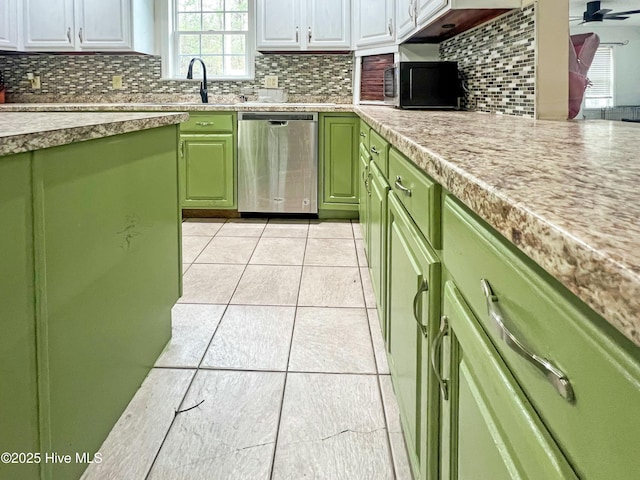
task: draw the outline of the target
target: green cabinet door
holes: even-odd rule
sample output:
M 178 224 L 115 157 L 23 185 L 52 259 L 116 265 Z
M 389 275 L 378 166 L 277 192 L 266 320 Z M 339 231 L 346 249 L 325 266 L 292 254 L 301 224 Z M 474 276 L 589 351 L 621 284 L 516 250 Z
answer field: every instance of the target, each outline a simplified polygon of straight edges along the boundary
M 427 366 L 429 340 L 437 329 L 440 299 L 440 261 L 419 232 L 395 195 L 391 192 L 388 197 L 388 256 L 387 273 L 388 296 L 387 319 L 387 345 L 390 370 L 399 406 L 406 443 L 415 478 L 436 478 L 437 470 L 437 392 Z
M 370 165 L 369 188 L 371 194 L 368 215 L 369 226 L 368 249 L 368 263 L 382 330 L 385 336 L 386 327 L 385 323 L 386 315 L 386 241 L 387 225 L 386 221 L 387 213 L 387 196 L 389 189 L 388 183 L 376 164 L 372 162 Z
M 321 165 L 321 184 L 319 190 L 321 194 L 319 209 L 332 210 L 349 210 L 356 211 L 358 207 L 358 153 L 360 126 L 359 118 L 355 116 L 321 116 L 321 142 L 320 155 Z
M 73 455 L 77 452 L 96 452 L 131 399 L 171 336 L 170 312 L 179 295 L 180 262 L 179 253 L 180 234 L 176 153 L 177 126 L 168 126 L 36 151 L 33 155 L 36 295 L 37 301 L 36 328 L 41 444 L 42 451 Z M 78 479 L 86 464 L 73 463 L 43 464 L 43 469 L 51 471 L 53 478 Z
M 443 314 L 439 331 L 433 341 L 432 351 L 438 354 L 432 360 L 434 376 L 442 378 L 438 384 L 441 395 L 441 479 L 479 480 L 546 479 L 562 480 L 578 478 L 511 374 L 454 284 L 448 280 L 444 286 Z
M 3 231 L 0 238 L 0 357 L 0 452 L 39 452 L 39 444 L 37 414 L 38 410 L 38 393 L 36 381 L 35 306 L 34 300 L 35 292 L 33 277 L 34 262 L 33 257 L 33 219 L 31 197 L 31 153 L 26 153 L 7 157 L 0 157 L 0 215 Z M 39 464 L 13 464 L 0 462 L 0 478 L 31 479 L 39 478 Z
M 366 252 L 368 256 L 369 223 L 368 215 L 370 193 L 369 191 L 370 185 L 369 174 L 370 157 L 366 149 L 365 151 L 361 145 L 359 152 L 359 203 L 358 207 L 359 211 L 359 221 L 361 225 L 363 239 Z
M 235 180 L 236 176 L 234 157 L 234 134 L 197 134 L 180 136 L 180 190 L 181 204 L 182 208 L 212 208 L 229 209 L 236 208 Z

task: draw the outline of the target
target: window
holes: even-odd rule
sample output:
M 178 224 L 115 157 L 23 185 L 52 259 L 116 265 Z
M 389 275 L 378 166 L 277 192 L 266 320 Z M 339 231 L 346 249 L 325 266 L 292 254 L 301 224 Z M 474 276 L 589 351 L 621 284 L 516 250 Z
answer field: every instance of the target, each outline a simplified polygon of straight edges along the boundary
M 250 0 L 173 0 L 173 14 L 172 71 L 170 75 L 175 78 L 185 78 L 190 60 L 194 57 L 200 57 L 206 63 L 208 79 L 234 79 L 251 78 L 253 74 L 253 32 L 250 28 L 252 17 Z M 199 62 L 194 70 L 194 78 L 199 67 Z
M 614 105 L 613 100 L 613 48 L 609 46 L 598 48 L 595 55 L 592 63 L 587 75 L 592 84 L 586 89 L 585 96 L 585 108 L 597 108 L 610 107 Z

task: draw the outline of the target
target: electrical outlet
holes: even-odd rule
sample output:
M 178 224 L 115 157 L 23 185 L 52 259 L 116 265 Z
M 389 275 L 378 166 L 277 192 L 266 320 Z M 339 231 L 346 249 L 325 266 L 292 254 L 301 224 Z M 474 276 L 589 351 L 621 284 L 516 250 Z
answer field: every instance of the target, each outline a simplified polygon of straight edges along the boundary
M 112 76 L 112 88 L 115 90 L 119 90 L 123 89 L 123 76 L 121 75 L 116 75 Z
M 34 77 L 31 81 L 30 79 L 32 89 L 41 89 L 41 83 L 40 76 L 34 76 Z
M 278 76 L 273 75 L 275 76 L 265 76 L 264 83 L 265 88 L 278 88 Z

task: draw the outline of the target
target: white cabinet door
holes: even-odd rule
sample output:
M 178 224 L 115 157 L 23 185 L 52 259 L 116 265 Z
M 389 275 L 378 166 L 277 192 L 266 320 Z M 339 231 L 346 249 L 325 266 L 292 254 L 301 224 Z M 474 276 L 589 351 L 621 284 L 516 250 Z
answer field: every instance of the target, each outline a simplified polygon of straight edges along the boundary
M 307 22 L 305 34 L 309 48 L 325 49 L 326 48 L 345 48 L 349 50 L 351 41 L 350 27 L 351 23 L 350 8 L 350 0 L 307 0 Z
M 304 27 L 301 23 L 301 7 L 300 3 L 304 0 L 257 0 L 256 5 L 257 45 L 258 49 L 288 49 L 295 50 L 300 49 L 302 37 L 305 33 L 302 31 Z
M 395 21 L 394 0 L 355 0 L 355 46 L 358 47 L 393 43 L 395 36 Z
M 74 10 L 73 0 L 24 0 L 24 45 L 26 50 L 44 50 L 67 51 L 75 49 Z
M 75 21 L 76 30 L 75 32 L 77 43 L 80 49 L 87 50 L 116 49 L 125 50 L 131 47 L 131 9 L 130 0 L 76 0 Z
M 399 43 L 408 37 L 414 30 L 416 26 L 415 0 L 397 0 L 396 7 L 396 41 Z
M 16 50 L 18 45 L 17 23 L 17 0 L 0 0 L 0 50 Z
M 417 24 L 427 24 L 432 17 L 449 5 L 450 0 L 417 0 Z

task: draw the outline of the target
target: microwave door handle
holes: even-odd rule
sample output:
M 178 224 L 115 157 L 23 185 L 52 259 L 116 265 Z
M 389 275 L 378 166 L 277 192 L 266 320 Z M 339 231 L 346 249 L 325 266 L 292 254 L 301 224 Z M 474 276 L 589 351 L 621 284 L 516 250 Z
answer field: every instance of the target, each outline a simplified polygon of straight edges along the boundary
M 409 70 L 409 97 L 412 101 L 413 100 L 413 69 Z

